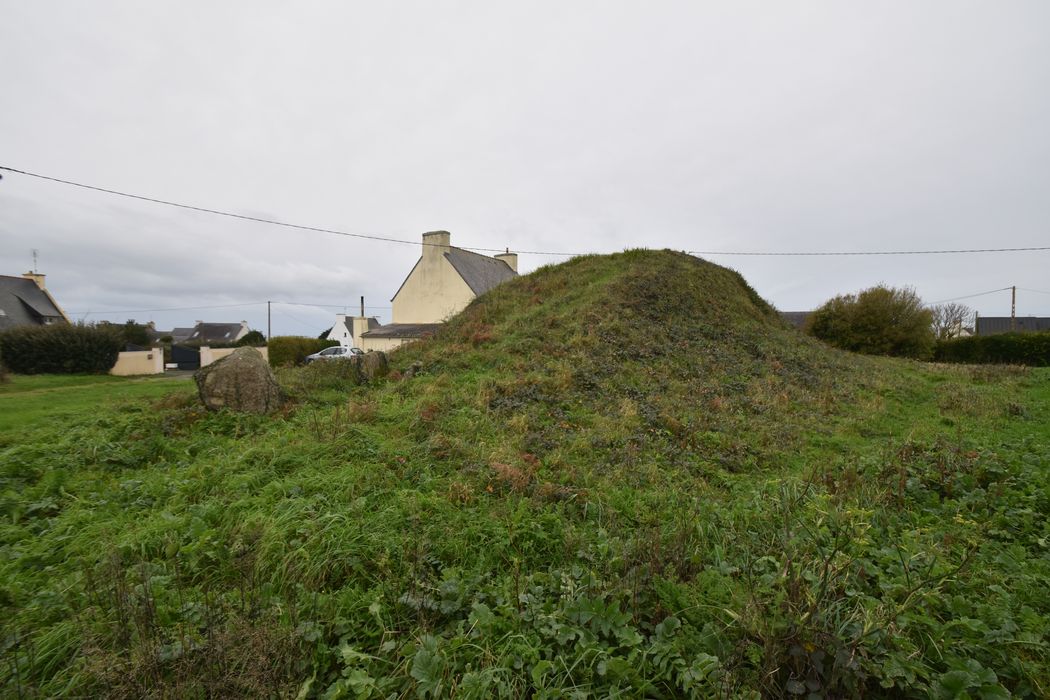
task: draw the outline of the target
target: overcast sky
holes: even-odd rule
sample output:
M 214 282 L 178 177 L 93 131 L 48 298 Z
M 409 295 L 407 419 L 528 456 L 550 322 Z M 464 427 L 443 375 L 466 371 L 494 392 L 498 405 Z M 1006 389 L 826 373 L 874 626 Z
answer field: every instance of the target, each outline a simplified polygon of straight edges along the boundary
M 632 246 L 714 251 L 815 251 L 1050 246 L 1050 6 L 1049 2 L 608 2 L 64 2 L 0 0 L 0 165 L 149 196 L 307 225 L 416 240 L 424 230 L 450 229 L 454 245 L 564 252 L 613 252 Z M 161 328 L 244 319 L 265 332 L 267 300 L 355 306 L 364 294 L 371 313 L 389 321 L 389 300 L 419 255 L 419 246 L 380 243 L 238 221 L 90 192 L 5 172 L 0 183 L 0 274 L 18 275 L 31 267 L 34 247 L 55 298 L 78 318 L 153 321 Z M 826 258 L 705 256 L 741 271 L 761 295 L 783 310 L 811 309 L 832 296 L 877 284 L 912 285 L 928 303 L 1011 285 L 1050 293 L 1049 252 L 970 255 Z M 337 308 L 275 305 L 273 333 L 315 335 L 329 326 Z M 1009 291 L 964 301 L 985 315 L 1009 315 Z M 1050 294 L 1018 291 L 1018 314 L 1050 315 Z M 522 254 L 521 272 L 565 258 Z M 137 309 L 254 304 L 168 312 Z

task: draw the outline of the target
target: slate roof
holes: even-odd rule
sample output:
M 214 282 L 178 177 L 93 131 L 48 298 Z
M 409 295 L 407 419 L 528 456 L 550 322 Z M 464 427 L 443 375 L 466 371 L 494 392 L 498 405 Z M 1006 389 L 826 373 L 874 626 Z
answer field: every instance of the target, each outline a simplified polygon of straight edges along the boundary
M 980 336 L 1011 332 L 1011 317 L 984 317 L 978 316 L 976 334 Z M 1050 331 L 1050 317 L 1020 316 L 1016 318 L 1016 332 Z
M 789 312 L 779 312 L 779 314 L 782 319 L 796 328 L 802 329 L 812 312 L 806 311 L 793 311 Z
M 219 342 L 232 342 L 237 339 L 242 327 L 242 323 L 198 323 L 194 328 L 192 333 L 187 340 L 192 341 Z
M 363 333 L 361 337 L 372 338 L 410 338 L 415 339 L 428 337 L 437 332 L 443 324 L 439 323 L 391 323 L 373 329 Z
M 450 251 L 444 254 L 444 256 L 476 295 L 480 295 L 503 282 L 518 275 L 505 261 L 482 255 L 452 246 Z
M 0 330 L 23 325 L 43 325 L 45 320 L 64 321 L 65 317 L 46 292 L 40 289 L 34 281 L 26 278 L 0 275 Z

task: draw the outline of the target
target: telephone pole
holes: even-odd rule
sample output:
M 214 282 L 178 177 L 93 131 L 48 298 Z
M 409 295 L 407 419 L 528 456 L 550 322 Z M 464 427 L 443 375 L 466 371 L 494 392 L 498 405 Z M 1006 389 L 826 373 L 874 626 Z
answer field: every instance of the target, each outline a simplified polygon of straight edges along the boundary
M 267 301 L 267 341 L 269 341 L 271 337 L 271 301 Z
M 1011 332 L 1016 331 L 1016 286 L 1012 286 L 1011 317 L 1010 328 Z

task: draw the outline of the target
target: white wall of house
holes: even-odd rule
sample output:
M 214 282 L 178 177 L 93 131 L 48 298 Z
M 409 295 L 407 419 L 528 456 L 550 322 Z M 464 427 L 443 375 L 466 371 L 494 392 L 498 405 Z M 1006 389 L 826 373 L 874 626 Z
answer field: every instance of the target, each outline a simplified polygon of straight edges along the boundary
M 352 326 L 353 330 L 352 337 L 354 342 L 354 346 L 363 349 L 367 349 L 361 344 L 366 341 L 362 336 L 365 332 L 381 326 L 378 320 L 374 317 L 354 317 L 352 321 Z
M 336 320 L 332 328 L 327 337 L 328 340 L 336 341 L 341 345 L 347 347 L 355 347 L 353 338 L 350 331 L 345 324 L 347 318 L 347 314 L 336 314 Z
M 476 295 L 444 256 L 450 249 L 450 233 L 443 231 L 423 233 L 422 256 L 392 300 L 392 323 L 439 323 L 465 308 Z
M 114 366 L 109 370 L 109 374 L 119 376 L 133 376 L 155 374 L 162 374 L 164 370 L 163 348 L 153 348 L 145 351 L 123 351 L 118 353 L 118 358 Z
M 363 350 L 368 351 L 382 351 L 387 352 L 395 349 L 411 341 L 411 339 L 393 338 L 371 338 L 365 337 L 361 339 L 359 347 Z

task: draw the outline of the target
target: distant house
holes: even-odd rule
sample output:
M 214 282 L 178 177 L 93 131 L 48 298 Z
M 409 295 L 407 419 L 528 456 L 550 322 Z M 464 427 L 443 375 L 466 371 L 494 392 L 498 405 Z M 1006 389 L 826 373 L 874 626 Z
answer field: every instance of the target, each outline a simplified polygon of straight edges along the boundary
M 251 330 L 246 320 L 235 323 L 212 323 L 197 321 L 192 328 L 174 328 L 170 331 L 158 330 L 149 330 L 151 338 L 156 341 L 170 336 L 173 344 L 182 344 L 201 345 L 233 343 L 245 336 Z
M 20 326 L 39 326 L 62 322 L 69 323 L 68 318 L 45 287 L 45 274 L 28 272 L 20 277 L 6 276 L 0 275 L 0 331 Z
M 326 338 L 337 342 L 346 347 L 359 347 L 355 344 L 362 333 L 369 331 L 381 325 L 375 317 L 354 317 L 343 314 L 337 314 L 335 323 Z
M 450 317 L 462 310 L 475 298 L 502 283 L 517 276 L 517 255 L 509 252 L 491 257 L 451 246 L 449 231 L 436 231 L 422 234 L 422 255 L 392 298 L 392 323 L 382 326 L 373 318 L 358 317 L 351 319 L 350 332 L 355 345 L 365 350 L 387 350 L 432 334 Z
M 978 316 L 976 326 L 976 335 L 980 336 L 991 335 L 1013 332 L 1041 332 L 1050 331 L 1050 318 L 1044 317 L 1027 316 L 1023 317 L 1019 316 L 1014 319 L 1014 325 L 1011 325 L 1011 317 L 982 317 Z

